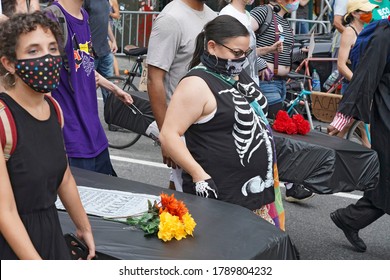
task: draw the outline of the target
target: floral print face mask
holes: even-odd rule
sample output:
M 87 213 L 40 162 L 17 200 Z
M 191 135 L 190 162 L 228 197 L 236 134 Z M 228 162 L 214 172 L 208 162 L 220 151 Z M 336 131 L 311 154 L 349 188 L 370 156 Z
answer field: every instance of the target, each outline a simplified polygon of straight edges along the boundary
M 38 58 L 18 60 L 16 64 L 16 68 L 15 73 L 31 88 L 37 92 L 45 94 L 57 88 L 60 80 L 60 72 L 62 65 L 62 59 L 60 55 L 56 56 L 49 54 Z

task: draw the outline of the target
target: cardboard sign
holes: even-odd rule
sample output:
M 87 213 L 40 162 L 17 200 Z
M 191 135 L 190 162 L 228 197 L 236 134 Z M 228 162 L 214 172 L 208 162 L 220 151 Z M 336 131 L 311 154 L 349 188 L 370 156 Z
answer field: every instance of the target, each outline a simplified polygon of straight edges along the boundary
M 332 122 L 337 110 L 339 104 L 342 97 L 342 95 L 319 92 L 314 92 L 314 90 L 311 94 L 312 108 L 312 112 L 315 117 L 319 120 L 325 122 Z
M 142 63 L 142 73 L 140 78 L 139 85 L 138 87 L 139 91 L 143 91 L 146 92 L 147 90 L 147 80 L 148 72 L 146 60 L 144 59 Z

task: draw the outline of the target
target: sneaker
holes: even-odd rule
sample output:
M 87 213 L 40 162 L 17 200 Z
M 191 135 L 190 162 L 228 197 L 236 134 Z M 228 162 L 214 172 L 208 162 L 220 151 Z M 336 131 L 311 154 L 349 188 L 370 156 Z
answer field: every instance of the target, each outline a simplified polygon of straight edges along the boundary
M 293 184 L 293 186 L 289 189 L 286 188 L 286 193 L 285 200 L 288 202 L 301 202 L 309 199 L 314 196 L 314 193 L 311 191 L 307 189 L 301 184 Z

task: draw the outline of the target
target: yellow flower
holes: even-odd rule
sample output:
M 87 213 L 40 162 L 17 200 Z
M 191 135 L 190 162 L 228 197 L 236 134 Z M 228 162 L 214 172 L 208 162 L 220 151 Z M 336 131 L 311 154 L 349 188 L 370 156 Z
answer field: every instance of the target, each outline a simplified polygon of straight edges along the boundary
M 185 214 L 184 214 L 182 218 L 184 226 L 184 229 L 186 233 L 192 236 L 193 236 L 193 231 L 196 225 L 196 223 L 192 217 L 191 214 L 187 213 Z
M 164 212 L 160 214 L 160 222 L 159 227 L 158 238 L 162 239 L 164 242 L 169 241 L 173 238 L 180 240 L 186 237 L 187 233 L 185 229 L 185 226 L 178 216 L 174 216 L 167 212 Z

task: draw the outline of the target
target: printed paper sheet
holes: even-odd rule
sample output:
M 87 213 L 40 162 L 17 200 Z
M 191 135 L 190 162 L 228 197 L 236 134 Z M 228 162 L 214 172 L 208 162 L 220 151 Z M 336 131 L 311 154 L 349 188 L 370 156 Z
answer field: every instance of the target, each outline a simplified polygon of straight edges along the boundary
M 153 203 L 155 201 L 160 202 L 160 197 L 152 195 L 127 192 L 103 189 L 99 189 L 83 186 L 78 186 L 81 200 L 87 214 L 99 216 L 106 218 L 121 217 L 136 215 L 148 210 L 148 199 Z M 58 198 L 56 204 L 57 209 L 65 210 L 64 206 Z

